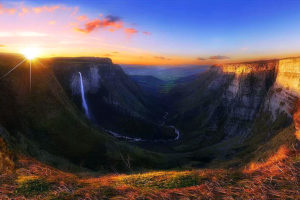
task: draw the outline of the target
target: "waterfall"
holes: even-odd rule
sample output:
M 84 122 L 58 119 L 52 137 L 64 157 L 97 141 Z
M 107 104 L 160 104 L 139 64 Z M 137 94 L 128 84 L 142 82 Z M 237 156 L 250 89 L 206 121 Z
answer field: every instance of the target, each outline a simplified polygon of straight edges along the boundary
M 81 93 L 82 101 L 82 105 L 85 111 L 85 115 L 89 118 L 90 118 L 89 112 L 87 104 L 85 97 L 84 87 L 83 83 L 82 76 L 81 72 L 78 72 L 80 77 L 80 83 Z

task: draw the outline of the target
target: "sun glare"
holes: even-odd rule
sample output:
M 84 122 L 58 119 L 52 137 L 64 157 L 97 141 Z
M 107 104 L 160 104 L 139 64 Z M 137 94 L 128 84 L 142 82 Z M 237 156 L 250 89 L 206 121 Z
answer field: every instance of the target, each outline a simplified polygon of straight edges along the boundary
M 39 53 L 39 52 L 38 48 L 24 48 L 26 49 L 22 49 L 21 52 L 26 58 L 26 59 L 31 60 L 37 57 Z

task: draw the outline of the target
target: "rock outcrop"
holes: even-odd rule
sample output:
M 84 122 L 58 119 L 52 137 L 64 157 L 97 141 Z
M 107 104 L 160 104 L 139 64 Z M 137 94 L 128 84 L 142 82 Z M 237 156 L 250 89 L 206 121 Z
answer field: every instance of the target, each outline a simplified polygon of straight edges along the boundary
M 291 117 L 295 107 L 295 101 L 299 98 L 300 94 L 300 58 L 292 58 L 288 59 L 283 59 L 278 61 L 277 74 L 276 79 L 270 91 L 267 99 L 265 103 L 265 107 L 272 112 L 273 119 L 276 119 L 276 117 L 280 112 L 284 112 L 290 117 Z
M 187 85 L 178 87 L 171 93 L 171 98 L 175 98 L 172 95 L 182 95 L 170 108 L 173 113 L 177 113 L 173 119 L 174 123 L 178 123 L 179 128 L 183 129 L 188 137 L 190 132 L 212 132 L 205 137 L 210 139 L 215 135 L 219 135 L 218 141 L 228 138 L 239 136 L 246 138 L 251 132 L 255 119 L 257 122 L 257 117 L 261 117 L 262 112 L 271 113 L 274 122 L 280 114 L 286 114 L 291 120 L 295 103 L 299 96 L 300 92 L 300 58 L 292 58 L 290 59 L 259 61 L 246 63 L 226 64 L 213 66 L 206 72 L 201 75 L 194 82 Z

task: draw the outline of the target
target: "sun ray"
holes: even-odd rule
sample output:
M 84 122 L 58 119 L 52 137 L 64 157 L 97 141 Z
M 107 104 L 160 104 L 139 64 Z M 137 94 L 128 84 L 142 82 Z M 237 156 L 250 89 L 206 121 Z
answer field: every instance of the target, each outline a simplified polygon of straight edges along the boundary
M 31 88 L 32 74 L 32 66 L 31 59 L 29 60 L 30 64 L 30 76 L 29 74 L 30 78 L 30 90 L 31 92 Z
M 20 62 L 14 67 L 5 74 L 0 77 L 0 80 L 4 78 L 8 75 L 14 70 L 18 67 L 27 60 L 25 58 L 24 60 Z

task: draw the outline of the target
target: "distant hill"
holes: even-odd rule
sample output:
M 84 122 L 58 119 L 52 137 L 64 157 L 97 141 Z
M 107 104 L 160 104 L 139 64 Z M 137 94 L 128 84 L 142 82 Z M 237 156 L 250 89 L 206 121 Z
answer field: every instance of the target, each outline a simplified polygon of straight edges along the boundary
M 198 66 L 194 66 L 174 67 L 167 67 L 149 66 L 145 66 L 125 65 L 121 65 L 121 66 L 125 73 L 129 75 L 153 76 L 161 80 L 166 81 L 172 81 L 185 77 L 200 73 L 205 71 L 210 67 L 205 65 Z
M 166 83 L 166 81 L 164 81 L 153 76 L 149 75 L 130 75 L 129 77 L 135 82 L 143 89 L 145 93 L 155 96 L 158 96 L 161 92 L 162 89 Z

